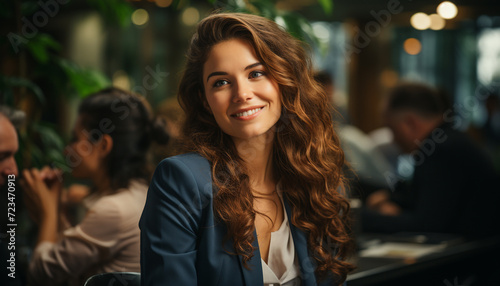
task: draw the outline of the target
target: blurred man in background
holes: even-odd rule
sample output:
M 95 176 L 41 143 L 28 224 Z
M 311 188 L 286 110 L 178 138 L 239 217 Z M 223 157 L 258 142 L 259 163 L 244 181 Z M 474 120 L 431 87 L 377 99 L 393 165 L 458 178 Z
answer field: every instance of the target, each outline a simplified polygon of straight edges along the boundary
M 446 98 L 435 89 L 425 85 L 416 83 L 405 83 L 396 87 L 390 95 L 385 116 L 387 124 L 394 134 L 394 140 L 404 152 L 411 155 L 414 165 L 413 177 L 407 182 L 401 182 L 394 185 L 393 192 L 382 190 L 373 193 L 366 200 L 367 209 L 363 213 L 362 219 L 364 230 L 371 232 L 428 232 L 455 233 L 470 236 L 478 236 L 498 232 L 498 224 L 493 222 L 497 209 L 494 204 L 498 201 L 498 181 L 492 164 L 483 151 L 465 134 L 452 128 L 443 115 L 450 108 Z
M 4 185 L 7 181 L 7 176 L 12 175 L 17 176 L 18 171 L 14 156 L 18 149 L 18 139 L 14 124 L 19 125 L 24 119 L 24 112 L 16 111 L 4 106 L 0 106 L 0 187 Z
M 0 274 L 3 280 L 1 281 L 8 281 L 8 285 L 24 285 L 23 281 L 24 271 L 21 261 L 18 258 L 18 249 L 21 244 L 8 244 L 13 242 L 11 233 L 7 233 L 9 221 L 8 222 L 7 207 L 10 202 L 9 207 L 14 206 L 9 212 L 18 216 L 22 205 L 22 201 L 15 189 L 11 192 L 14 196 L 10 195 L 11 201 L 7 195 L 8 181 L 17 179 L 18 171 L 17 165 L 14 156 L 18 150 L 19 146 L 16 129 L 23 123 L 25 116 L 24 112 L 14 110 L 8 107 L 0 105 L 0 207 L 1 213 L 3 217 L 0 226 Z M 8 261 L 9 259 L 14 261 L 15 268 L 8 268 L 13 263 Z M 15 242 L 18 237 L 13 236 Z M 14 259 L 11 253 L 15 254 Z M 15 270 L 14 275 L 12 271 Z

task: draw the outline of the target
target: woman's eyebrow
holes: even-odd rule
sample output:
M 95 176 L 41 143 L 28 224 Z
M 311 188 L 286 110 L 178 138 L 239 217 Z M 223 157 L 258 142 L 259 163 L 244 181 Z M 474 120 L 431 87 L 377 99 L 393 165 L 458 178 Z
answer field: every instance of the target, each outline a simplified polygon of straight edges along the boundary
M 244 68 L 246 69 L 243 70 L 247 70 L 253 68 L 257 66 L 258 66 L 263 64 L 259 62 L 252 64 Z
M 227 72 L 217 71 L 210 73 L 207 77 L 206 81 L 208 82 L 209 78 L 213 76 L 222 75 L 227 75 Z M 258 66 L 263 64 L 259 62 L 246 66 L 244 69 L 245 71 L 249 69 L 253 68 L 257 66 Z
M 206 80 L 208 83 L 209 78 L 213 76 L 222 75 L 227 75 L 227 73 L 226 72 L 216 71 L 217 72 L 213 72 L 208 75 Z

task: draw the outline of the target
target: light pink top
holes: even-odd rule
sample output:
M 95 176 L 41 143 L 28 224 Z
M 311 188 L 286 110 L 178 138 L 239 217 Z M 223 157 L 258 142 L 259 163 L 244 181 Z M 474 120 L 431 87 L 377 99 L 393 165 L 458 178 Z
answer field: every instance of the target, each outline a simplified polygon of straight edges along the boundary
M 140 272 L 140 231 L 138 224 L 145 202 L 148 185 L 137 182 L 132 182 L 129 189 L 124 189 L 114 194 L 102 196 L 95 201 L 80 224 L 65 230 L 61 238 L 57 243 L 45 242 L 40 243 L 34 251 L 29 267 L 29 285 L 52 285 L 69 280 L 70 285 L 83 285 L 84 281 L 93 274 L 118 271 Z

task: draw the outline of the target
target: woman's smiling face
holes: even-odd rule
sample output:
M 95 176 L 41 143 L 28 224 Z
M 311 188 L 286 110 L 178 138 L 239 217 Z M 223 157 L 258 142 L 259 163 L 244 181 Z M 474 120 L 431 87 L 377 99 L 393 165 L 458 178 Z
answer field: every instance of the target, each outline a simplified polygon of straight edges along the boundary
M 222 131 L 231 136 L 235 140 L 246 140 L 266 134 L 279 120 L 281 112 L 281 96 L 277 82 L 270 76 L 264 66 L 257 57 L 253 48 L 249 43 L 239 39 L 232 39 L 216 44 L 211 50 L 203 69 L 203 80 L 206 99 L 211 112 Z

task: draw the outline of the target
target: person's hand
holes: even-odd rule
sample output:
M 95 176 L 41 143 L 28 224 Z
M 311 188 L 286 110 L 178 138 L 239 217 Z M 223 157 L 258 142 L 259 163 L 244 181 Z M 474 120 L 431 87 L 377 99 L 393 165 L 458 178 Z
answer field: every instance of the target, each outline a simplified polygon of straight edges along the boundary
M 396 216 L 400 214 L 401 212 L 401 208 L 396 204 L 390 201 L 386 201 L 384 202 L 378 206 L 378 212 L 384 215 L 392 216 Z
M 42 178 L 50 188 L 55 187 L 56 185 L 61 188 L 62 188 L 62 171 L 59 169 L 55 169 L 48 166 L 44 166 L 40 171 L 40 174 Z
M 367 197 L 366 202 L 366 206 L 371 209 L 376 211 L 384 215 L 395 216 L 401 214 L 401 208 L 395 203 L 390 200 L 390 195 L 388 191 L 384 190 L 378 190 L 373 193 Z
M 369 195 L 366 199 L 365 203 L 367 207 L 374 210 L 378 210 L 380 206 L 386 202 L 389 202 L 390 198 L 390 194 L 385 190 L 378 190 Z
M 59 209 L 59 205 L 62 187 L 61 173 L 59 170 L 55 170 L 45 166 L 42 170 L 34 169 L 29 170 L 27 169 L 23 170 L 23 177 L 21 181 L 24 191 L 25 202 L 31 217 L 35 220 L 36 223 L 39 223 L 50 214 L 57 216 Z

